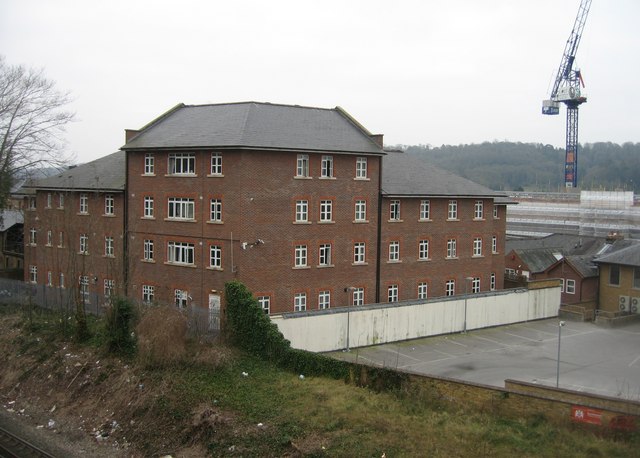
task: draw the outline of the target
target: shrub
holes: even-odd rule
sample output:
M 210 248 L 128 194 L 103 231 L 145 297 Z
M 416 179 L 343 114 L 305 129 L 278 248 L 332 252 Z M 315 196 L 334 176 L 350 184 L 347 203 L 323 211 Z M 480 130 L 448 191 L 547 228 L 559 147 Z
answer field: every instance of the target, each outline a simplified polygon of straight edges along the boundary
M 106 316 L 106 336 L 108 351 L 120 355 L 130 355 L 134 353 L 136 348 L 136 340 L 133 332 L 134 323 L 136 316 L 134 305 L 127 299 L 118 297 L 113 299 Z

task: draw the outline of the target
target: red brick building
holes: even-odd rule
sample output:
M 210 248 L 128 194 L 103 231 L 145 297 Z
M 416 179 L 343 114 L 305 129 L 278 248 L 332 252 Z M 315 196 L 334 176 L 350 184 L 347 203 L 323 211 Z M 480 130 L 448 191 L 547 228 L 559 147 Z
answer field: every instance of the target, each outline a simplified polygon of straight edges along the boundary
M 341 108 L 325 109 L 248 102 L 244 103 L 194 106 L 179 105 L 137 131 L 127 131 L 126 143 L 118 157 L 126 156 L 121 187 L 65 187 L 76 192 L 65 205 L 76 206 L 84 193 L 92 209 L 108 196 L 114 196 L 117 210 L 113 223 L 121 224 L 115 244 L 115 257 L 122 260 L 118 268 L 127 295 L 140 301 L 218 307 L 225 282 L 236 278 L 246 284 L 269 313 L 296 311 L 486 291 L 503 288 L 505 209 L 491 190 L 427 165 L 402 153 L 383 151 L 381 135 L 372 135 Z M 91 279 L 89 288 L 97 288 L 101 281 L 115 276 L 94 247 L 98 240 L 106 240 L 113 228 L 91 209 L 91 219 L 79 211 L 69 215 L 68 245 L 90 232 L 90 255 L 74 256 L 84 261 L 82 275 Z M 36 214 L 46 213 L 47 194 L 57 188 L 38 182 Z M 33 280 L 42 284 L 43 256 L 34 249 L 28 261 L 39 272 Z M 62 222 L 33 223 L 39 232 Z M 100 227 L 88 232 L 84 223 L 99 223 Z
M 94 298 L 124 293 L 124 240 L 126 213 L 124 198 L 125 180 L 125 152 L 118 152 L 92 162 L 68 170 L 56 176 L 39 180 L 25 186 L 36 191 L 35 195 L 28 197 L 24 216 L 25 280 L 34 284 L 41 284 L 72 292 L 77 291 L 86 304 Z

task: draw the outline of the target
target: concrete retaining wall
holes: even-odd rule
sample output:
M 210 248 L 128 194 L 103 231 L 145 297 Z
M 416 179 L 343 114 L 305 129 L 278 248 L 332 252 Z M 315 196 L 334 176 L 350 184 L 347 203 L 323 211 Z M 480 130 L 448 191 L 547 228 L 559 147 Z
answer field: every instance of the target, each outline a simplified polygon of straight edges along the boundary
M 271 319 L 295 348 L 316 352 L 321 352 L 366 346 L 463 331 L 465 327 L 469 330 L 547 318 L 557 316 L 560 303 L 561 293 L 556 281 L 548 285 L 544 283 L 531 284 L 528 289 L 509 290 L 429 300 L 333 309 L 273 315 Z

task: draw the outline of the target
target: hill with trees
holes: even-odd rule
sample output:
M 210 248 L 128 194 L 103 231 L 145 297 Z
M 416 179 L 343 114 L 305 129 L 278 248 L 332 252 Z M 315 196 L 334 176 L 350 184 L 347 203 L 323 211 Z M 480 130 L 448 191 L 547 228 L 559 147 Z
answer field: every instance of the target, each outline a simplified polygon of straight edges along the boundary
M 564 189 L 564 178 L 563 174 L 565 155 L 564 149 L 542 144 L 498 141 L 477 144 L 431 146 L 427 145 L 400 145 L 396 147 L 433 164 L 496 190 L 558 191 Z M 623 190 L 640 192 L 640 143 L 625 143 L 621 145 L 609 142 L 580 145 L 578 160 L 578 181 L 580 189 L 597 190 Z

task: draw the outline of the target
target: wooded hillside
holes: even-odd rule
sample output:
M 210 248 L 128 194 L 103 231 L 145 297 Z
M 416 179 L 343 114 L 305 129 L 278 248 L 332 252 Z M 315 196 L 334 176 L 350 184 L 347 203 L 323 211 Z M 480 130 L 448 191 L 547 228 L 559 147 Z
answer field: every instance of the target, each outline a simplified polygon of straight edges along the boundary
M 565 154 L 564 149 L 542 144 L 503 142 L 494 141 L 479 144 L 433 147 L 426 145 L 399 145 L 397 149 L 402 149 L 433 164 L 496 190 L 558 191 L 564 189 L 564 178 L 563 174 Z M 621 145 L 609 142 L 580 145 L 578 160 L 578 176 L 579 188 L 587 190 L 623 190 L 640 192 L 640 143 L 625 143 Z

